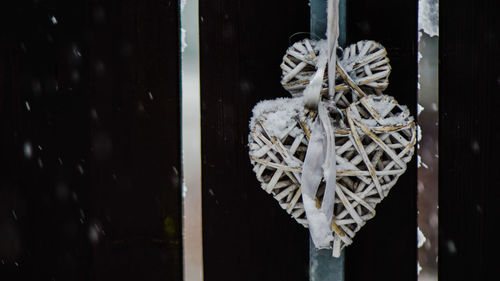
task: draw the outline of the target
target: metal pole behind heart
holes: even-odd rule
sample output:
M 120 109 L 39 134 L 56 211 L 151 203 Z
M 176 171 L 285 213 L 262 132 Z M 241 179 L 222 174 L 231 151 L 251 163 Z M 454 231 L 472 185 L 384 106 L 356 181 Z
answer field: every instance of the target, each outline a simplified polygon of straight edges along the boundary
M 309 273 L 311 281 L 324 281 L 328 280 L 339 281 L 344 281 L 344 269 L 345 251 L 342 252 L 339 258 L 332 257 L 332 252 L 328 249 L 317 249 L 310 238 L 310 268 Z M 310 31 L 312 37 L 326 38 L 326 34 L 328 22 L 327 9 L 328 4 L 326 0 L 310 0 L 310 12 L 311 16 Z M 339 5 L 339 34 L 338 43 L 340 47 L 345 47 L 346 41 L 346 0 L 340 0 Z

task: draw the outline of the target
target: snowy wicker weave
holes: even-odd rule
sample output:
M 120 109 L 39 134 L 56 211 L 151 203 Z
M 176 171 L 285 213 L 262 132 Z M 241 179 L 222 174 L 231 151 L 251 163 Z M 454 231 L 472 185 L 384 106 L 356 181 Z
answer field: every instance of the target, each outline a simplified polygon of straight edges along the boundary
M 336 124 L 335 137 L 337 159 L 337 184 L 332 227 L 334 231 L 334 241 L 340 241 L 341 249 L 352 243 L 352 239 L 366 221 L 375 216 L 375 206 L 385 198 L 401 174 L 405 172 L 407 163 L 413 155 L 416 138 L 415 124 L 407 109 L 399 104 L 391 97 L 370 95 L 351 105 L 346 110 L 347 127 L 341 120 Z M 301 97 L 260 102 L 254 109 L 254 116 L 251 122 L 251 132 L 249 137 L 250 157 L 254 170 L 262 188 L 273 196 L 286 211 L 301 224 L 307 227 L 307 222 L 301 196 L 301 166 L 304 160 L 314 112 L 305 111 Z M 323 200 L 324 182 L 316 195 L 317 206 Z
M 387 87 L 389 83 L 388 79 L 391 69 L 386 49 L 380 44 L 374 41 L 360 41 L 345 48 L 343 52 L 339 49 L 337 68 L 335 92 L 334 100 L 339 108 L 345 108 L 351 103 L 356 101 L 360 98 L 359 94 L 360 90 L 368 94 L 375 94 L 380 95 Z M 286 52 L 281 65 L 282 71 L 282 84 L 285 89 L 291 93 L 294 97 L 301 96 L 304 90 L 309 83 L 313 74 L 316 72 L 316 59 L 319 53 L 317 41 L 307 39 L 294 43 Z M 322 95 L 328 94 L 328 86 L 327 75 L 324 75 Z
M 336 183 L 332 223 L 334 255 L 338 255 L 345 246 L 351 244 L 355 235 L 367 221 L 375 216 L 375 208 L 386 196 L 406 169 L 406 165 L 412 157 L 416 140 L 416 131 L 415 124 L 407 108 L 398 104 L 394 98 L 381 94 L 388 87 L 388 77 L 391 71 L 385 48 L 375 41 L 361 41 L 337 52 L 335 96 L 329 98 L 327 72 L 324 76 L 321 93 L 325 101 L 335 133 L 336 173 Z M 318 112 L 306 109 L 302 95 L 316 71 L 320 49 L 319 42 L 306 39 L 296 43 L 287 50 L 282 63 L 282 86 L 292 94 L 293 98 L 282 98 L 261 102 L 254 107 L 252 119 L 250 123 L 249 154 L 254 170 L 262 188 L 273 196 L 286 211 L 298 222 L 307 228 L 308 221 L 302 200 L 301 183 L 301 175 L 311 133 L 310 129 Z M 324 177 L 315 198 L 317 209 L 321 207 L 325 186 Z

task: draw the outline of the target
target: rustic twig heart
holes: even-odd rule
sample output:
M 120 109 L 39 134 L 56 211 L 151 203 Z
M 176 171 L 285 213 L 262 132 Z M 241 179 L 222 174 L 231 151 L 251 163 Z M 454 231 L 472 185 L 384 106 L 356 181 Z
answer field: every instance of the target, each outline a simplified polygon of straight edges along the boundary
M 406 107 L 398 105 L 392 97 L 370 95 L 351 105 L 346 109 L 347 126 L 341 121 L 335 124 L 335 141 L 337 160 L 337 184 L 332 225 L 334 233 L 334 255 L 339 253 L 344 246 L 351 244 L 355 234 L 367 221 L 375 216 L 375 206 L 384 199 L 401 174 L 405 172 L 407 163 L 413 155 L 416 138 L 415 125 Z M 307 221 L 301 197 L 301 169 L 307 149 L 314 113 L 305 109 L 301 97 L 260 102 L 254 109 L 250 127 L 251 132 L 249 138 L 250 158 L 261 187 L 273 196 L 286 211 L 298 222 L 307 227 Z M 320 187 L 315 199 L 318 206 L 321 202 L 325 188 L 323 183 Z
M 406 171 L 406 163 L 410 161 L 413 154 L 416 137 L 415 124 L 406 107 L 398 105 L 394 98 L 381 94 L 388 87 L 388 77 L 391 71 L 385 48 L 375 41 L 361 41 L 335 53 L 327 40 L 314 41 L 306 39 L 290 47 L 283 58 L 281 84 L 295 97 L 290 99 L 279 99 L 261 102 L 254 108 L 249 137 L 250 159 L 262 188 L 272 195 L 289 214 L 305 227 L 309 227 L 312 240 L 317 248 L 333 248 L 333 255 L 338 257 L 345 246 L 351 244 L 354 236 L 368 220 L 375 216 L 375 208 L 387 195 L 398 179 Z

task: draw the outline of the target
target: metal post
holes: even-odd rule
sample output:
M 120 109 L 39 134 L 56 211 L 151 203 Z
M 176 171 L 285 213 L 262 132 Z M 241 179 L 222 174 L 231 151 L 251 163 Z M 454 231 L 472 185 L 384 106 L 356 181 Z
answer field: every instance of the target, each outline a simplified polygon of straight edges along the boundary
M 327 22 L 327 0 L 310 0 L 310 31 L 313 36 L 310 37 L 322 38 L 326 38 Z
M 320 250 L 316 249 L 311 239 L 310 240 L 310 263 L 309 261 L 310 266 L 309 271 L 310 281 L 344 281 L 344 273 L 345 249 L 341 254 L 339 258 L 332 257 L 332 250 L 324 249 Z
M 310 269 L 309 271 L 310 281 L 344 281 L 344 261 L 345 251 L 342 252 L 339 258 L 332 257 L 332 250 L 317 250 L 310 238 Z M 322 38 L 326 38 L 327 22 L 327 0 L 310 0 L 310 26 L 311 37 Z M 346 0 L 340 0 L 339 5 L 339 46 L 345 47 L 346 43 Z
M 327 0 L 310 0 L 310 31 L 312 39 L 319 38 L 326 39 L 327 21 L 327 16 L 326 12 L 327 8 Z M 346 14 L 347 4 L 346 0 L 339 0 L 339 36 L 338 40 L 339 46 L 344 47 L 346 46 Z

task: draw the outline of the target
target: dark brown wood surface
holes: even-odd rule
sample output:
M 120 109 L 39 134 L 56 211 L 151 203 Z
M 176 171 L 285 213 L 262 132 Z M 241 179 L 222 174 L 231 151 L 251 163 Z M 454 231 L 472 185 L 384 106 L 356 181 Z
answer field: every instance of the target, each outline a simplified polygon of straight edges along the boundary
M 204 263 L 205 280 L 308 280 L 308 231 L 302 228 L 281 209 L 275 200 L 259 187 L 248 158 L 247 137 L 252 108 L 259 100 L 290 96 L 281 88 L 279 64 L 285 51 L 291 42 L 288 38 L 295 33 L 309 30 L 309 8 L 306 1 L 256 1 L 202 0 L 200 4 L 201 80 L 202 122 Z M 346 264 L 346 280 L 416 280 L 416 163 L 414 159 L 387 199 L 377 207 L 377 217 L 368 223 L 357 236 L 355 245 L 347 249 Z M 390 78 L 391 84 L 386 93 L 396 96 L 400 103 L 408 105 L 412 112 L 416 114 L 417 56 L 417 1 L 382 1 L 356 0 L 349 1 L 348 20 L 348 37 L 351 42 L 363 39 L 379 40 L 388 49 L 394 71 Z
M 291 1 L 287 0 L 271 1 L 201 0 L 200 5 L 200 46 L 202 131 L 203 236 L 205 281 L 240 280 L 306 280 L 308 267 L 308 232 L 289 217 L 269 195 L 261 190 L 252 170 L 248 156 L 247 141 L 252 107 L 260 100 L 289 96 L 280 85 L 280 67 L 281 59 L 290 42 L 289 37 L 295 33 L 309 30 L 309 9 L 306 1 Z
M 178 1 L 157 0 L 83 1 L 62 1 L 11 1 L 1 6 L 2 21 L 0 47 L 0 240 L 0 280 L 182 280 L 181 224 L 180 105 L 179 76 L 179 28 Z
M 440 19 L 439 58 L 440 62 L 439 99 L 439 172 L 439 280 L 449 281 L 464 280 L 498 280 L 498 267 L 500 251 L 498 225 L 500 214 L 500 184 L 498 179 L 500 148 L 500 124 L 498 120 L 500 105 L 500 19 L 497 14 L 500 9 L 500 1 L 440 1 Z
M 181 280 L 180 170 L 178 2 L 165 0 L 83 1 L 11 1 L 0 4 L 0 276 L 2 280 Z M 281 58 L 293 33 L 309 30 L 309 9 L 306 1 L 270 1 L 202 0 L 200 4 L 202 95 L 204 249 L 206 280 L 307 280 L 308 258 L 308 233 L 285 214 L 273 199 L 259 189 L 247 157 L 248 123 L 253 105 L 259 100 L 288 95 L 279 84 Z M 441 1 L 440 31 L 440 280 L 496 280 L 498 201 L 500 194 L 495 177 L 498 169 L 500 130 L 496 117 L 500 102 L 499 36 L 500 22 L 496 14 L 500 7 L 497 1 Z M 346 250 L 346 280 L 416 280 L 416 169 L 414 160 L 385 201 L 377 207 L 377 217 L 369 222 L 356 237 L 356 243 Z M 388 50 L 393 68 L 388 93 L 416 112 L 416 1 L 396 1 L 350 0 L 348 8 L 348 42 L 364 39 L 379 40 Z
M 360 280 L 416 280 L 417 254 L 416 248 L 417 210 L 416 204 L 417 196 L 417 179 L 416 154 L 408 165 L 407 171 L 401 176 L 388 197 L 376 207 L 377 214 L 375 218 L 367 223 L 355 238 L 355 243 L 346 250 L 346 281 Z M 416 116 L 417 96 L 417 14 L 418 1 L 414 0 L 410 1 L 388 0 L 381 1 L 367 0 L 349 0 L 347 15 L 347 42 L 351 43 L 365 39 L 376 40 L 386 47 L 392 70 L 389 79 L 390 83 L 388 89 L 384 93 L 395 97 L 400 104 L 407 105 L 413 116 Z

